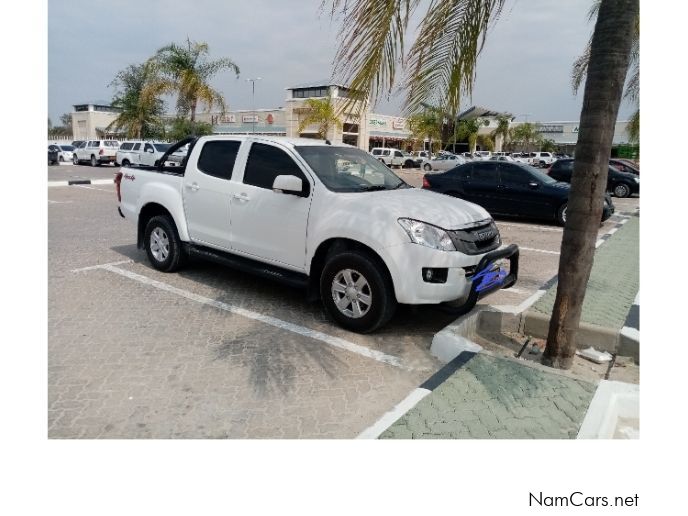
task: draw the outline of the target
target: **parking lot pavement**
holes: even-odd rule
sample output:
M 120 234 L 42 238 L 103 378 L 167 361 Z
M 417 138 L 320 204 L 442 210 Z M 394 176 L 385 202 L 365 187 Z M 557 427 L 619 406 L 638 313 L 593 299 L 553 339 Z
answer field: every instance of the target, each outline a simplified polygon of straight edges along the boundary
M 163 274 L 149 267 L 144 253 L 135 248 L 135 227 L 117 215 L 114 185 L 86 185 L 48 188 L 49 218 L 49 438 L 223 437 L 354 437 L 403 399 L 442 366 L 428 353 L 433 335 L 454 319 L 433 307 L 401 307 L 392 321 L 379 332 L 364 336 L 346 332 L 329 321 L 319 303 L 306 303 L 303 292 L 208 263 L 194 263 L 177 274 Z M 489 304 L 517 306 L 557 272 L 561 228 L 540 223 L 498 220 L 504 242 L 522 246 L 519 281 L 515 288 L 497 293 L 485 299 Z M 110 174 L 115 168 L 61 167 Z M 639 201 L 624 199 L 625 210 L 632 211 Z M 614 223 L 609 222 L 600 229 L 602 233 Z
M 134 248 L 135 227 L 117 216 L 113 186 L 49 188 L 49 438 L 224 437 L 354 437 L 440 367 L 428 352 L 433 334 L 450 322 L 452 318 L 432 308 L 403 308 L 384 330 L 368 336 L 351 334 L 330 323 L 319 304 L 307 303 L 299 291 L 207 263 L 193 264 L 178 274 L 161 274 L 148 266 L 143 253 Z
M 86 165 L 63 165 L 56 166 L 48 166 L 48 182 L 61 181 L 91 179 L 114 179 L 114 175 L 120 168 L 113 165 L 104 165 L 93 167 Z

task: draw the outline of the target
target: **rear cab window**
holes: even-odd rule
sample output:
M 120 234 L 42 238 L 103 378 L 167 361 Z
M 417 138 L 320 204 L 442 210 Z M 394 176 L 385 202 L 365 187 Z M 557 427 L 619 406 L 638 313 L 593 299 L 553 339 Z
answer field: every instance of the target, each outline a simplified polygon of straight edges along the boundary
M 201 150 L 198 160 L 197 167 L 204 174 L 226 180 L 231 179 L 238 151 L 241 145 L 241 141 L 221 140 L 206 142 Z

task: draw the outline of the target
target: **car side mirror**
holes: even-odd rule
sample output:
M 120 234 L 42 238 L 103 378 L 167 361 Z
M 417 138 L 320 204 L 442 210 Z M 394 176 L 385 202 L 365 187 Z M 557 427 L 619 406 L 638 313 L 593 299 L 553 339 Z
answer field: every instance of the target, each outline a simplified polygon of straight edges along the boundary
M 279 193 L 300 195 L 303 191 L 303 180 L 293 175 L 278 175 L 273 182 L 273 191 Z

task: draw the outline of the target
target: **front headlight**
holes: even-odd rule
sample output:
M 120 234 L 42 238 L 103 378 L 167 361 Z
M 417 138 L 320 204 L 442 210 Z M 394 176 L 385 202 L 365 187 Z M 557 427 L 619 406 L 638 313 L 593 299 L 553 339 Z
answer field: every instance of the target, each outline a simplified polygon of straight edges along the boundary
M 635 182 L 639 184 L 639 178 L 637 177 L 635 177 L 633 178 Z
M 410 238 L 412 242 L 432 248 L 445 251 L 455 251 L 456 249 L 449 235 L 445 230 L 429 224 L 415 220 L 406 218 L 401 218 L 397 220 L 404 229 Z

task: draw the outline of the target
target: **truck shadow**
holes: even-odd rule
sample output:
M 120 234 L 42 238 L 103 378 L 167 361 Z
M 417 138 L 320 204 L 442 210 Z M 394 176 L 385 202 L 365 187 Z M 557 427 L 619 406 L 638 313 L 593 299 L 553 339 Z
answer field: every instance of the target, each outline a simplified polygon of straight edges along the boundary
M 373 334 L 361 335 L 344 330 L 329 318 L 320 302 L 307 302 L 305 291 L 205 261 L 193 260 L 175 274 L 160 273 L 151 267 L 145 253 L 132 245 L 112 247 L 112 250 L 133 261 L 136 268 L 145 267 L 144 275 L 219 302 L 342 339 L 398 357 L 408 366 L 430 370 L 437 365 L 429 353 L 433 335 L 452 322 L 455 317 L 432 306 L 418 306 L 400 305 L 391 321 Z M 299 377 L 305 370 L 316 367 L 329 378 L 342 376 L 342 369 L 349 369 L 354 375 L 356 362 L 343 357 L 341 352 L 319 341 L 258 321 L 254 322 L 224 338 L 213 349 L 214 361 L 230 361 L 249 369 L 251 382 L 256 395 L 267 396 L 279 392 L 285 395 L 300 385 Z M 217 310 L 211 306 L 203 305 L 204 310 Z

